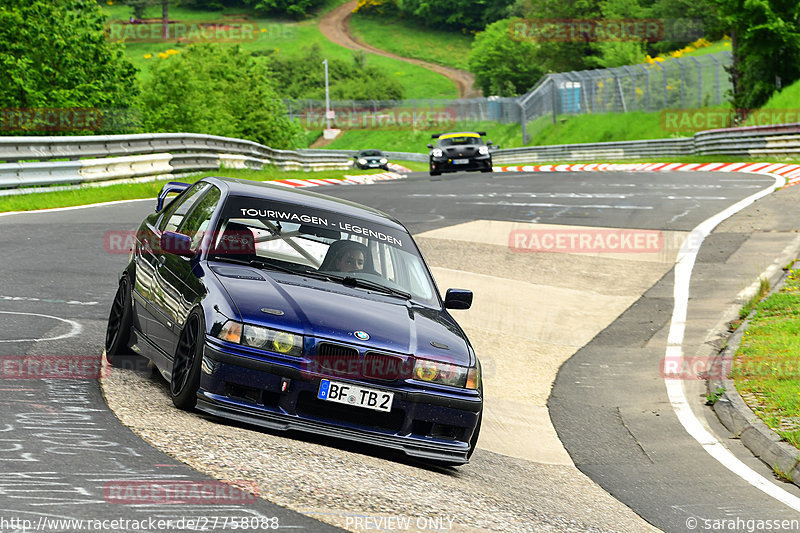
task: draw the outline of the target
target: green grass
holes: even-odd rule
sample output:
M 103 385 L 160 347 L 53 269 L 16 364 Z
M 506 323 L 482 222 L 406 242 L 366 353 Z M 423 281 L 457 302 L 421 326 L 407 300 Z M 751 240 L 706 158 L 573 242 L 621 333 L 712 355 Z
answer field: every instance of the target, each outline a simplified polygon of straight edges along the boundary
M 636 111 L 627 113 L 568 115 L 559 115 L 554 125 L 552 116 L 544 116 L 529 124 L 528 132 L 531 137 L 530 145 L 543 145 L 589 143 L 649 139 L 657 139 L 682 136 L 672 132 L 665 131 L 661 123 L 662 114 L 658 112 L 649 113 Z
M 326 148 L 335 149 L 355 150 L 373 148 L 389 151 L 415 152 L 424 153 L 428 152 L 426 145 L 434 142 L 430 134 L 448 131 L 472 130 L 487 131 L 486 138 L 502 148 L 509 148 L 521 146 L 521 129 L 519 124 L 500 124 L 492 122 L 479 122 L 477 123 L 460 123 L 442 128 L 419 130 L 353 130 L 345 131 Z
M 800 375 L 800 269 L 790 270 L 786 283 L 780 291 L 771 295 L 757 304 L 736 353 L 734 366 L 731 376 L 735 381 L 736 387 L 756 414 L 784 439 L 795 446 L 800 448 Z
M 316 43 L 320 46 L 325 57 L 332 59 L 352 60 L 354 52 L 346 48 L 333 44 L 324 37 L 317 28 L 319 14 L 312 18 L 298 22 L 255 17 L 244 9 L 229 9 L 221 11 L 202 11 L 170 6 L 170 20 L 216 22 L 231 20 L 225 15 L 238 15 L 238 19 L 247 17 L 248 22 L 256 24 L 259 29 L 257 37 L 240 43 L 243 49 L 251 51 L 271 51 L 291 57 L 301 56 L 304 50 Z M 376 66 L 389 73 L 403 89 L 407 99 L 456 98 L 458 94 L 455 85 L 445 77 L 418 66 L 409 64 L 399 60 L 368 54 L 368 64 Z M 149 71 L 150 65 L 156 62 L 170 60 L 159 58 L 158 54 L 169 49 L 181 50 L 186 44 L 173 41 L 152 43 L 132 42 L 126 44 L 126 54 L 140 71 L 139 80 L 148 79 L 151 75 Z M 118 4 L 102 6 L 110 20 L 128 20 L 132 10 Z M 154 6 L 145 11 L 146 18 L 160 18 L 160 7 Z M 341 0 L 331 0 L 325 9 L 330 9 L 339 4 Z
M 683 56 L 698 56 L 710 54 L 720 52 L 726 50 L 730 52 L 731 50 L 731 41 L 728 39 L 713 42 L 710 46 L 697 49 L 691 52 L 684 53 Z
M 157 181 L 142 183 L 119 184 L 104 186 L 85 186 L 72 190 L 35 193 L 0 197 L 0 212 L 17 211 L 24 211 L 84 205 L 103 202 L 148 198 L 155 199 L 162 186 L 168 181 L 180 181 L 192 183 L 206 176 L 223 176 L 260 181 L 267 181 L 280 179 L 339 178 L 346 174 L 350 175 L 373 174 L 375 170 L 321 171 L 312 173 L 301 171 L 285 171 L 270 167 L 263 170 L 249 170 L 226 169 L 205 172 L 179 178 L 172 177 Z
M 456 68 L 468 70 L 467 60 L 473 39 L 472 35 L 449 31 L 430 29 L 404 19 L 383 17 L 355 13 L 350 18 L 350 28 L 356 38 L 377 48 L 405 57 L 409 57 Z
M 758 112 L 751 114 L 744 123 L 746 125 L 765 125 L 770 124 L 800 122 L 800 81 L 796 81 L 775 94 L 762 106 Z

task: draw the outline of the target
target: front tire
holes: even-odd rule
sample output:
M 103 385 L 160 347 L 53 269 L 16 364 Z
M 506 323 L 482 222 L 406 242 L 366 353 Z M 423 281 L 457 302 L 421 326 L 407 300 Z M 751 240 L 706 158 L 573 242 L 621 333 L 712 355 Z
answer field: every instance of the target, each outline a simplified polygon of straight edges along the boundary
M 195 407 L 197 400 L 197 392 L 199 388 L 203 349 L 205 341 L 205 324 L 203 314 L 200 310 L 195 309 L 188 316 L 180 335 L 174 358 L 170 382 L 170 394 L 174 405 L 178 408 L 184 410 L 190 410 Z
M 115 356 L 128 355 L 133 353 L 127 345 L 130 339 L 132 324 L 131 291 L 131 286 L 130 281 L 126 275 L 120 281 L 119 286 L 114 298 L 108 320 L 105 343 L 106 354 L 109 361 L 113 360 Z

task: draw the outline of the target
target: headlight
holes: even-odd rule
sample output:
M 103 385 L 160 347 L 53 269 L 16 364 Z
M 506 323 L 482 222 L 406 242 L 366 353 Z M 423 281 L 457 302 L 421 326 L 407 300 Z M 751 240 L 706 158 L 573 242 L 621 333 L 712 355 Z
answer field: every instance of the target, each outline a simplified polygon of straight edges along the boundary
M 441 150 L 442 149 L 436 148 L 432 150 L 432 155 L 435 157 L 440 157 L 443 155 L 443 151 Z
M 484 145 L 479 147 L 479 154 L 483 155 L 487 155 L 489 152 L 489 147 Z
M 470 368 L 451 364 L 421 359 L 416 359 L 414 368 L 413 377 L 418 380 L 433 383 L 465 388 L 477 389 L 480 382 L 479 371 L 477 367 Z
M 358 158 L 358 163 L 362 165 L 365 165 L 367 162 L 367 160 L 363 158 L 359 159 Z
M 384 158 L 381 158 L 380 160 L 380 164 L 386 164 L 388 163 L 388 159 Z
M 223 326 L 217 335 L 220 339 L 252 347 L 295 357 L 302 356 L 304 340 L 302 336 L 287 332 L 259 326 L 244 324 L 229 320 Z

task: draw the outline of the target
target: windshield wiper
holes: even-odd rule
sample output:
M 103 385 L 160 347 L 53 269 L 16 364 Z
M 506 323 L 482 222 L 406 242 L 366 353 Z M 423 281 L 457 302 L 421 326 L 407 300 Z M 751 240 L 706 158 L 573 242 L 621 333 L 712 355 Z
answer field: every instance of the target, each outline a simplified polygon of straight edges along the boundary
M 287 267 L 275 264 L 264 258 L 259 258 L 243 259 L 227 256 L 218 256 L 210 258 L 210 259 L 219 261 L 230 262 L 247 266 L 270 269 L 294 275 L 307 275 L 311 277 L 318 277 L 324 279 L 331 279 L 326 275 L 322 274 L 315 271 L 294 269 Z
M 342 277 L 335 278 L 341 281 L 343 285 L 350 287 L 360 287 L 380 291 L 392 295 L 401 297 L 408 300 L 412 298 L 412 295 L 406 292 L 396 289 L 374 282 L 350 276 Z

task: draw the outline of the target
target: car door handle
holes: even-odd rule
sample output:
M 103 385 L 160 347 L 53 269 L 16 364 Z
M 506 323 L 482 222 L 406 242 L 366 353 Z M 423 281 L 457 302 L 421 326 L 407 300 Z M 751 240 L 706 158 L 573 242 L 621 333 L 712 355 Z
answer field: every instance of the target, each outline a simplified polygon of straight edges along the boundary
M 162 254 L 163 255 L 158 256 L 158 261 L 159 265 L 163 265 L 164 264 L 166 260 L 166 256 Z

